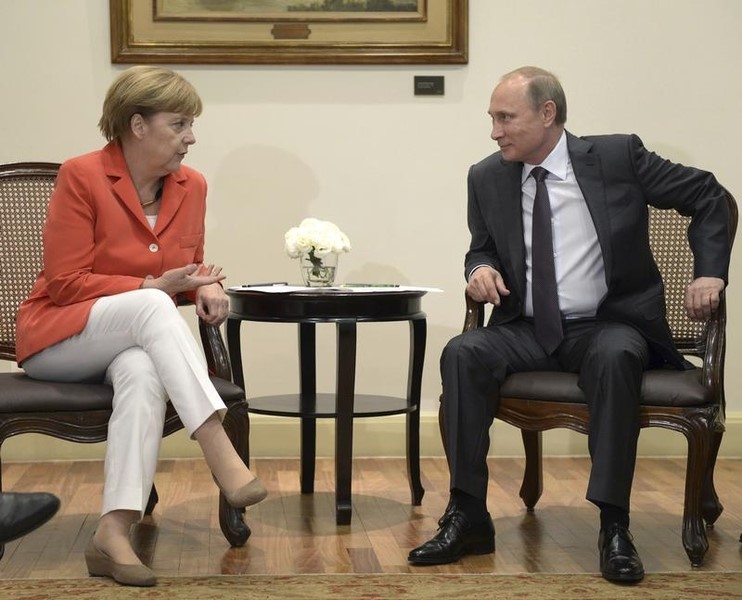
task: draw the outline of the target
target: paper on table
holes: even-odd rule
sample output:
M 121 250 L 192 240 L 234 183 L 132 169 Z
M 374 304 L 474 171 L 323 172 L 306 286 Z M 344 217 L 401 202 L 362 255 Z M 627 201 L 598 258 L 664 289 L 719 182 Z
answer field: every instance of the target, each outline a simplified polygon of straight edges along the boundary
M 246 285 L 241 286 L 234 286 L 227 288 L 231 291 L 244 291 L 270 293 L 288 293 L 297 292 L 348 291 L 363 293 L 386 293 L 394 291 L 412 291 L 435 292 L 443 292 L 438 288 L 414 286 L 364 286 L 354 287 L 350 286 L 322 287 L 312 287 L 285 285 L 251 286 Z
M 342 286 L 336 289 L 349 290 L 360 292 L 379 292 L 402 291 L 413 291 L 436 292 L 441 292 L 444 291 L 438 288 L 417 286 L 399 285 L 392 286 L 386 285 L 382 285 L 376 286 L 372 285 L 354 286 L 352 285 Z
M 317 289 L 303 286 L 281 285 L 267 285 L 263 286 L 257 285 L 242 285 L 240 286 L 232 286 L 227 289 L 231 291 L 252 291 L 268 293 L 287 293 L 315 289 Z

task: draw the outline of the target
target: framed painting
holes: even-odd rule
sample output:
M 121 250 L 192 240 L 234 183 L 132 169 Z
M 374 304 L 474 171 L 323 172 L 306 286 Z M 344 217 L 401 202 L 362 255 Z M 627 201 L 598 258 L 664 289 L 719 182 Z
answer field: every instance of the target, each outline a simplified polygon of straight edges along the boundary
M 468 58 L 468 0 L 110 0 L 110 14 L 112 63 L 267 64 L 373 64 L 466 63 Z

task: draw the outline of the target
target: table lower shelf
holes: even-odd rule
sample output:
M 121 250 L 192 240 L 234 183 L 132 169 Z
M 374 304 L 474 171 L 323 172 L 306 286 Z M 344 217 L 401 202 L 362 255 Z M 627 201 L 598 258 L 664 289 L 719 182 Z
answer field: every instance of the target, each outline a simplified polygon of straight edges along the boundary
M 320 418 L 337 418 L 336 403 L 336 397 L 334 393 L 316 393 L 314 402 L 305 401 L 302 405 L 301 394 L 295 394 L 276 395 L 247 398 L 248 412 L 252 413 L 278 416 Z M 362 417 L 384 416 L 414 412 L 418 408 L 408 406 L 408 401 L 404 398 L 366 394 L 355 394 L 353 417 Z

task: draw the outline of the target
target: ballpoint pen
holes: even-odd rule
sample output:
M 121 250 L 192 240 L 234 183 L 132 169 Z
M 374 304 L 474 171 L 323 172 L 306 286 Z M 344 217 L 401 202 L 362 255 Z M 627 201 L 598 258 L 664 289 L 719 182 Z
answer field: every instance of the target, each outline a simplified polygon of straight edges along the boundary
M 389 287 L 391 288 L 396 287 L 400 287 L 400 284 L 378 283 L 346 283 L 340 287 Z
M 275 286 L 279 286 L 288 285 L 288 282 L 266 282 L 264 283 L 258 283 L 244 284 L 240 287 L 258 287 Z

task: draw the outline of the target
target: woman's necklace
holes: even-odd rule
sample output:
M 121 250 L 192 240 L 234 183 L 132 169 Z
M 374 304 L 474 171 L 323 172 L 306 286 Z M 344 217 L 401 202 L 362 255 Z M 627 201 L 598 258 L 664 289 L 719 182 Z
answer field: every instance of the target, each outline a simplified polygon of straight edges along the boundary
M 163 186 L 161 185 L 160 185 L 155 194 L 153 199 L 146 202 L 140 202 L 141 207 L 144 208 L 153 204 L 160 200 L 162 195 Z

